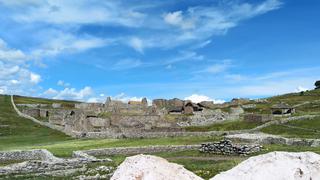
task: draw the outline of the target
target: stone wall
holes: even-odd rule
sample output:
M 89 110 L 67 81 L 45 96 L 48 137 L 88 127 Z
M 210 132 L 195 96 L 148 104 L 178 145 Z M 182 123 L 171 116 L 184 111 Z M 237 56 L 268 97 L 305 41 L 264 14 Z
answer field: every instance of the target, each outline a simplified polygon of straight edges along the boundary
M 20 174 L 27 174 L 29 175 L 35 173 L 43 174 L 44 173 L 47 175 L 51 173 L 55 174 L 58 171 L 62 171 L 67 174 L 70 171 L 77 170 L 75 169 L 82 168 L 86 164 L 94 162 L 102 162 L 113 161 L 107 158 L 103 159 L 98 159 L 83 152 L 74 153 L 74 158 L 70 159 L 58 158 L 48 151 L 44 149 L 38 150 L 14 151 L 0 152 L 0 162 L 13 161 L 24 161 L 24 162 L 12 164 L 5 166 L 0 166 L 0 175 Z
M 60 159 L 55 157 L 54 158 L 53 154 L 46 150 L 42 149 L 38 150 L 34 150 L 16 151 L 10 151 L 0 152 L 0 162 L 3 161 L 22 161 L 31 160 L 35 160 L 52 161 Z
M 267 114 L 245 114 L 244 117 L 244 121 L 249 122 L 255 122 L 262 123 L 267 122 L 273 120 L 273 116 L 270 114 L 271 115 Z
M 13 95 L 11 95 L 11 102 L 14 109 L 20 117 L 22 117 L 30 120 L 34 122 L 43 126 L 45 126 L 49 128 L 57 130 L 71 136 L 73 136 L 73 134 L 69 133 L 64 131 L 64 128 L 51 124 L 47 122 L 42 122 L 33 117 L 30 116 L 21 112 L 16 106 L 13 99 Z
M 320 147 L 320 140 L 318 139 L 307 139 L 291 138 L 287 138 L 279 136 L 261 133 L 243 133 L 245 134 L 241 134 L 227 135 L 226 138 L 232 140 L 250 143 L 269 144 L 279 144 L 288 145 L 303 146 Z
M 134 147 L 124 147 L 112 148 L 98 149 L 83 151 L 85 153 L 92 156 L 103 156 L 121 154 L 141 154 L 163 152 L 173 152 L 189 150 L 198 150 L 200 147 L 200 145 L 180 145 L 172 146 L 174 145 L 169 145 L 167 146 L 154 146 Z

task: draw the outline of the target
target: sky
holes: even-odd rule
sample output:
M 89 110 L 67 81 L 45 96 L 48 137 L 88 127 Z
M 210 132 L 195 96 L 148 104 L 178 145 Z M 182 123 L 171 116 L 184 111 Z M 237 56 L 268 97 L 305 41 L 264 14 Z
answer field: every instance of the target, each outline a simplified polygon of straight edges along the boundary
M 320 79 L 320 2 L 316 0 L 303 1 L 299 0 L 162 0 L 107 0 L 0 0 L 0 94 L 12 94 L 59 99 L 66 99 L 91 102 L 103 102 L 107 96 L 123 101 L 136 100 L 146 97 L 150 100 L 158 98 L 173 98 L 190 99 L 194 101 L 212 100 L 217 103 L 236 98 L 258 98 L 312 89 L 316 80 Z

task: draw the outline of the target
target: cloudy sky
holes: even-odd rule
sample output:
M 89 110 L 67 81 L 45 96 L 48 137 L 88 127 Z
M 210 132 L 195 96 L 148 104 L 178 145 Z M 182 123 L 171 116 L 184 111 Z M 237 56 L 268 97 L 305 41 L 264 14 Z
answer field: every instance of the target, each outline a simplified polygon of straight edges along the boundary
M 185 1 L 173 0 L 133 0 L 127 1 L 119 0 L 0 0 L 0 94 L 14 94 L 61 99 L 70 99 L 86 101 L 102 101 L 108 96 L 122 100 L 146 98 L 187 98 L 195 100 L 229 100 L 234 97 L 256 98 L 313 88 L 314 81 L 320 78 L 320 2 L 316 0 L 190 0 Z

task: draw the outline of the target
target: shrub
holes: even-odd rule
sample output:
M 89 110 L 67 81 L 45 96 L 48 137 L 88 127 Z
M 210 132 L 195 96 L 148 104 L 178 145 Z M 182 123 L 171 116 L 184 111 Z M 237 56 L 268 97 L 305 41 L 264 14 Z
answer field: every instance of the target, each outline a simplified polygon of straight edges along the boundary
M 316 89 L 320 89 L 320 80 L 319 80 L 315 82 Z

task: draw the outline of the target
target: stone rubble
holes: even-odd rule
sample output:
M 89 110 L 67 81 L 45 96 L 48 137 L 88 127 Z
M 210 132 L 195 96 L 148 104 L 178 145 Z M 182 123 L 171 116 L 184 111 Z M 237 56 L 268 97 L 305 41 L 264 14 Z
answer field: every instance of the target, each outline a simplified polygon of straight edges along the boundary
M 232 141 L 228 140 L 221 140 L 220 142 L 210 143 L 205 143 L 201 144 L 199 151 L 203 153 L 221 154 L 224 155 L 247 155 L 261 151 L 262 147 L 263 146 L 257 145 L 236 145 L 232 144 Z
M 32 173 L 39 174 L 50 174 L 50 172 L 54 173 L 63 169 L 66 173 L 70 170 L 74 170 L 83 168 L 86 164 L 98 162 L 110 162 L 110 159 L 98 159 L 94 157 L 79 151 L 74 152 L 73 157 L 75 158 L 69 159 L 59 158 L 55 157 L 52 153 L 46 150 L 40 149 L 41 150 L 18 151 L 14 151 L 0 152 L 0 162 L 5 161 L 20 160 L 25 162 L 18 163 L 0 167 L 0 175 L 21 174 L 28 174 Z

